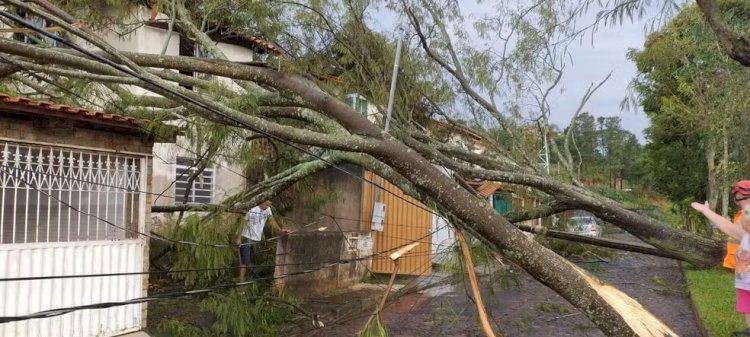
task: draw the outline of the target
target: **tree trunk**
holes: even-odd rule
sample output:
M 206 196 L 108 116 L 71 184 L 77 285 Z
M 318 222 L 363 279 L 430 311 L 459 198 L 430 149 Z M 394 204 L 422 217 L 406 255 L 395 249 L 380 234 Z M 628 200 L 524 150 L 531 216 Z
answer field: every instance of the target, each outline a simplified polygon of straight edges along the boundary
M 729 204 L 730 200 L 729 199 L 730 190 L 729 189 L 729 176 L 730 172 L 729 159 L 729 149 L 727 133 L 726 128 L 723 129 L 722 136 L 723 148 L 722 161 L 720 165 L 722 169 L 721 172 L 722 181 L 720 189 L 719 189 L 722 202 L 721 215 L 728 218 Z
M 718 205 L 719 195 L 717 190 L 718 188 L 718 177 L 716 163 L 716 159 L 717 143 L 715 137 L 709 137 L 706 150 L 707 174 L 707 179 L 706 200 L 708 201 L 710 208 L 714 211 L 718 209 Z M 712 235 L 713 226 L 707 226 L 706 230 L 709 237 Z
M 485 202 L 476 198 L 437 169 L 429 162 L 401 143 L 386 139 L 371 153 L 409 180 L 418 189 L 429 196 L 444 210 L 468 224 L 470 228 L 463 228 L 477 234 L 487 242 L 491 248 L 521 266 L 535 278 L 555 291 L 583 312 L 608 336 L 654 336 L 677 335 L 634 301 L 614 288 L 606 286 L 563 258 L 529 238 L 500 215 Z
M 514 224 L 520 229 L 524 231 L 549 237 L 563 240 L 581 243 L 627 251 L 636 252 L 644 254 L 669 258 L 676 259 L 676 256 L 668 252 L 662 251 L 651 246 L 637 243 L 601 238 L 579 235 L 561 231 L 553 230 L 549 230 L 541 226 L 533 226 L 521 224 Z
M 725 23 L 720 16 L 720 10 L 717 4 L 714 0 L 696 0 L 697 3 L 714 33 L 720 45 L 725 52 L 729 56 L 746 67 L 750 67 L 750 39 L 746 36 L 741 36 L 730 29 Z

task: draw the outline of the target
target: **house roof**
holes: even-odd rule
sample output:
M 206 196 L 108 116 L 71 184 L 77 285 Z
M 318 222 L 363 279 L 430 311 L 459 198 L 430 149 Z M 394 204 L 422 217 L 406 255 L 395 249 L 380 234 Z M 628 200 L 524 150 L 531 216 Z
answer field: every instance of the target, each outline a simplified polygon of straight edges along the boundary
M 477 188 L 477 192 L 484 197 L 488 197 L 494 193 L 496 191 L 502 186 L 500 183 L 494 182 L 484 182 Z
M 275 44 L 256 36 L 254 36 L 228 30 L 226 27 L 219 25 L 208 24 L 211 32 L 207 34 L 213 40 L 219 42 L 224 42 L 252 49 L 255 47 L 272 54 L 277 57 L 282 57 L 284 54 L 283 50 Z M 158 21 L 157 18 L 159 11 L 159 5 L 154 5 L 149 7 L 151 8 L 151 14 L 149 20 L 146 25 L 158 28 L 167 29 L 168 27 L 168 23 L 163 21 Z M 179 27 L 173 27 L 173 30 L 179 32 Z
M 11 96 L 6 94 L 0 93 L 0 102 L 3 103 L 0 107 L 4 107 L 7 105 L 18 107 L 29 107 L 34 108 L 62 116 L 69 117 L 80 117 L 92 119 L 97 119 L 103 121 L 127 124 L 138 126 L 141 121 L 133 117 L 80 108 L 65 105 L 61 105 L 46 101 L 36 101 L 28 98 L 16 96 Z M 1 110 L 6 113 L 6 108 Z
M 148 130 L 143 128 L 148 121 L 137 119 L 133 117 L 65 105 L 61 105 L 46 101 L 38 101 L 23 97 L 13 96 L 6 94 L 0 93 L 0 116 L 12 115 L 30 118 L 49 117 L 85 123 L 85 125 L 108 129 L 120 133 L 147 135 L 152 133 Z
M 438 130 L 452 132 L 450 133 L 456 132 L 466 137 L 475 144 L 478 144 L 482 142 L 482 136 L 467 127 L 460 126 L 442 121 L 432 119 L 431 121 L 435 129 Z

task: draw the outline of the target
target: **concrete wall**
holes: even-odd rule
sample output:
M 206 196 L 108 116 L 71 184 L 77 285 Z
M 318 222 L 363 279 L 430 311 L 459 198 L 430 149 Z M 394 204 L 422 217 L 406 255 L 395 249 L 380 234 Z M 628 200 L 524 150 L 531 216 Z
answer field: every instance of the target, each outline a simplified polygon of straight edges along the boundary
M 362 180 L 356 178 L 346 174 L 334 168 L 328 168 L 311 177 L 307 182 L 312 189 L 307 191 L 303 185 L 303 190 L 293 196 L 292 205 L 287 217 L 299 223 L 306 224 L 319 219 L 319 223 L 304 230 L 314 230 L 325 225 L 329 231 L 359 231 L 361 227 Z M 362 171 L 360 167 L 352 165 L 341 165 L 340 167 L 361 177 Z M 338 218 L 335 222 L 327 217 L 321 218 L 324 214 Z M 328 200 L 321 205 L 319 200 Z M 336 221 L 341 228 L 338 228 Z
M 339 232 L 305 232 L 292 235 L 284 238 L 278 242 L 275 274 L 278 278 L 275 283 L 277 289 L 283 289 L 301 297 L 313 297 L 351 286 L 360 282 L 370 267 L 370 260 L 354 261 L 346 263 L 333 263 L 337 261 L 367 257 L 372 254 L 372 242 L 368 233 L 348 233 L 344 235 Z M 313 272 L 305 273 L 306 269 Z
M 285 217 L 297 222 L 297 226 L 317 221 L 312 225 L 279 242 L 277 249 L 278 256 L 276 274 L 298 273 L 306 269 L 323 269 L 307 274 L 297 275 L 282 279 L 276 284 L 300 296 L 315 296 L 359 283 L 368 273 L 371 263 L 370 259 L 323 268 L 324 264 L 306 264 L 311 262 L 330 261 L 368 257 L 372 254 L 373 247 L 372 238 L 369 232 L 360 231 L 361 225 L 362 181 L 333 168 L 329 168 L 317 174 L 307 181 L 307 187 L 301 187 L 302 191 L 293 195 L 291 208 Z M 342 168 L 359 176 L 362 174 L 362 168 L 352 165 L 341 165 Z M 326 217 L 321 218 L 323 214 L 335 217 L 336 221 Z M 325 231 L 318 231 L 320 227 L 325 227 Z M 290 266 L 284 264 L 300 264 Z M 320 204 L 320 200 L 327 201 Z

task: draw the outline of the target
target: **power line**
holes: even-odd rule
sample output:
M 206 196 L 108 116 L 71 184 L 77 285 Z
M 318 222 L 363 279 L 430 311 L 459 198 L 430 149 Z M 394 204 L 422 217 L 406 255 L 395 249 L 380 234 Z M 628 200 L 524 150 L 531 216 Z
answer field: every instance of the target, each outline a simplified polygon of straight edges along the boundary
M 8 171 L 9 169 L 14 171 L 19 170 L 33 173 L 66 178 L 65 176 L 56 175 L 45 172 L 39 172 L 31 170 L 7 166 L 6 164 L 0 164 L 0 168 L 7 174 L 13 176 L 34 190 L 47 196 L 48 198 L 53 199 L 74 211 L 103 222 L 106 224 L 125 231 L 152 238 L 173 243 L 183 244 L 195 246 L 206 246 L 222 248 L 236 248 L 236 245 L 200 243 L 189 241 L 171 239 L 155 233 L 147 234 L 141 232 L 133 229 L 127 229 L 95 215 L 85 212 L 49 193 L 43 191 L 29 183 L 27 180 Z M 344 233 L 334 216 L 328 215 L 317 211 L 322 217 L 312 222 L 302 225 L 303 223 L 288 217 L 278 216 L 278 217 L 303 226 L 297 229 L 297 231 L 303 228 L 308 227 L 320 222 L 325 218 L 330 218 L 338 225 L 340 232 Z M 101 184 L 94 182 L 82 181 L 87 183 L 126 190 L 133 191 L 125 188 L 111 185 Z M 402 240 L 407 240 L 409 239 L 381 234 L 381 236 L 394 238 Z M 402 224 L 390 224 L 390 226 L 396 226 L 413 227 L 413 226 Z M 81 181 L 83 180 L 71 178 L 74 180 Z
M 91 274 L 79 275 L 66 275 L 29 277 L 0 278 L 0 282 L 9 281 L 23 281 L 38 280 L 55 279 L 78 278 L 103 277 L 114 276 L 142 275 L 149 274 L 162 274 L 183 273 L 205 271 L 214 271 L 227 270 L 239 268 L 239 266 L 233 267 L 203 268 L 167 271 L 128 272 L 122 273 Z M 424 236 L 417 238 L 406 243 L 383 251 L 373 253 L 363 257 L 348 259 L 341 259 L 330 261 L 304 262 L 298 263 L 289 263 L 266 265 L 252 265 L 254 267 L 290 266 L 329 263 L 337 263 L 342 264 L 370 259 L 389 258 L 380 256 L 389 252 L 406 246 L 412 243 L 425 239 L 441 229 L 448 227 L 448 223 L 434 230 Z M 411 256 L 411 257 L 428 255 L 432 254 L 431 250 L 429 253 L 416 254 L 412 253 L 404 256 Z M 229 246 L 235 249 L 236 246 Z
M 373 185 L 383 190 L 397 198 L 405 202 L 429 212 L 438 215 L 437 213 L 429 209 L 424 206 L 411 201 L 401 196 L 366 178 L 359 176 L 308 150 L 298 145 L 285 140 L 278 136 L 256 128 L 241 121 L 236 118 L 210 106 L 199 100 L 196 100 L 191 97 L 140 74 L 133 70 L 78 46 L 33 25 L 27 22 L 23 19 L 6 11 L 0 11 L 0 15 L 16 22 L 36 32 L 65 45 L 115 69 L 125 73 L 142 81 L 149 85 L 156 87 L 162 90 L 204 110 L 210 112 L 227 119 L 239 125 L 243 125 L 250 130 L 281 142 L 302 152 L 312 156 L 326 163 L 337 170 L 343 173 Z
M 66 88 L 61 86 L 54 82 L 49 82 L 54 86 L 89 103 L 104 110 L 103 106 Z M 176 197 L 165 195 L 166 189 L 159 193 L 150 192 L 146 191 L 130 190 L 157 196 L 156 200 L 161 197 L 176 199 Z M 249 178 L 233 170 L 229 167 L 219 162 L 216 162 L 219 166 L 247 180 Z M 111 187 L 124 189 L 125 188 L 108 185 L 71 178 L 71 179 L 88 183 Z M 372 221 L 350 219 L 339 217 L 337 218 L 341 220 L 357 221 L 360 223 L 366 223 Z M 197 155 L 197 153 L 174 142 L 174 145 L 193 154 Z M 390 226 L 414 227 L 412 225 L 396 224 L 391 223 Z M 19 67 L 26 69 L 29 74 L 39 79 L 40 77 L 22 66 Z M 122 113 L 126 114 L 124 110 L 115 104 L 115 108 Z M 325 214 L 321 212 L 316 212 L 322 215 L 333 219 L 333 216 Z M 295 223 L 299 222 L 286 217 L 278 216 L 287 219 Z M 10 62 L 0 54 L 0 59 L 6 60 L 6 62 Z M 228 205 L 223 207 L 226 209 L 232 208 Z M 68 178 L 64 176 L 54 175 L 53 176 Z M 148 130 L 141 128 L 144 131 L 148 132 Z M 437 213 L 430 212 L 434 215 Z M 171 183 L 176 183 L 176 180 Z M 24 170 L 26 169 L 16 168 L 19 169 Z
M 4 316 L 0 317 L 0 324 L 20 321 L 58 316 L 80 310 L 91 309 L 101 309 L 113 307 L 140 303 L 169 298 L 176 298 L 227 289 L 245 286 L 261 282 L 279 279 L 292 276 L 305 274 L 332 267 L 341 263 L 333 263 L 319 268 L 306 270 L 298 272 L 269 277 L 259 278 L 243 282 L 222 284 L 200 289 L 186 291 L 167 293 L 136 298 L 124 301 L 98 303 L 85 305 L 66 307 L 42 311 L 25 315 L 13 316 Z
M 0 317 L 0 324 L 40 318 L 47 318 L 61 315 L 80 310 L 91 309 L 102 309 L 116 306 L 120 306 L 140 303 L 169 298 L 173 298 L 212 292 L 220 290 L 244 286 L 264 281 L 280 279 L 292 276 L 306 274 L 350 262 L 355 259 L 349 259 L 344 262 L 340 261 L 327 264 L 318 268 L 311 269 L 269 277 L 259 278 L 244 282 L 222 284 L 205 288 L 186 291 L 161 294 L 136 298 L 124 301 L 99 303 L 61 308 L 47 310 L 25 315 Z M 385 251 L 358 258 L 357 259 L 366 259 L 377 255 L 381 255 L 391 251 L 399 249 L 409 245 L 405 244 Z

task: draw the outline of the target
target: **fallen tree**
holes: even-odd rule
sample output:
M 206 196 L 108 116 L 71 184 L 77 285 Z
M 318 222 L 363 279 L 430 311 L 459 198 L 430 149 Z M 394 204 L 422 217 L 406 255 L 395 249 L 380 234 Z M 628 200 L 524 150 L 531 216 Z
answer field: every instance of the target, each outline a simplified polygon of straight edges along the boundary
M 184 110 L 179 116 L 195 116 L 211 122 L 249 131 L 288 145 L 320 160 L 321 167 L 330 164 L 335 153 L 343 153 L 336 162 L 354 163 L 373 171 L 400 187 L 404 192 L 460 220 L 455 224 L 484 241 L 489 247 L 528 271 L 532 276 L 558 293 L 584 313 L 609 336 L 656 336 L 675 335 L 670 329 L 624 294 L 600 282 L 553 252 L 528 237 L 488 205 L 438 169 L 435 164 L 449 168 L 465 177 L 505 182 L 532 187 L 553 197 L 563 198 L 571 207 L 589 210 L 601 218 L 630 232 L 671 256 L 705 266 L 719 262 L 723 248 L 720 242 L 681 232 L 655 220 L 629 210 L 580 186 L 563 183 L 534 168 L 530 162 L 521 164 L 498 146 L 481 155 L 430 140 L 430 135 L 403 121 L 392 134 L 386 133 L 376 125 L 308 78 L 258 65 L 246 65 L 218 59 L 146 54 L 118 51 L 86 28 L 80 28 L 76 19 L 55 10 L 56 15 L 49 13 L 50 5 L 41 0 L 47 11 L 20 1 L 9 0 L 5 2 L 43 17 L 100 50 L 93 53 L 82 49 L 43 48 L 9 40 L 0 42 L 1 61 L 11 69 L 30 69 L 29 64 L 34 64 L 36 72 L 84 79 L 116 85 L 134 85 L 158 94 Z M 229 78 L 242 87 L 251 105 L 233 104 L 220 96 L 228 94 L 225 90 L 193 91 L 177 86 L 171 82 L 196 83 L 195 78 L 154 69 L 196 72 Z M 485 101 L 481 106 L 502 121 L 507 122 L 493 103 Z M 248 193 L 236 197 L 236 204 L 252 204 L 258 196 Z M 460 83 L 469 93 L 470 80 Z M 454 68 L 454 76 L 463 76 L 463 71 Z M 470 95 L 472 100 L 481 101 L 480 95 Z

